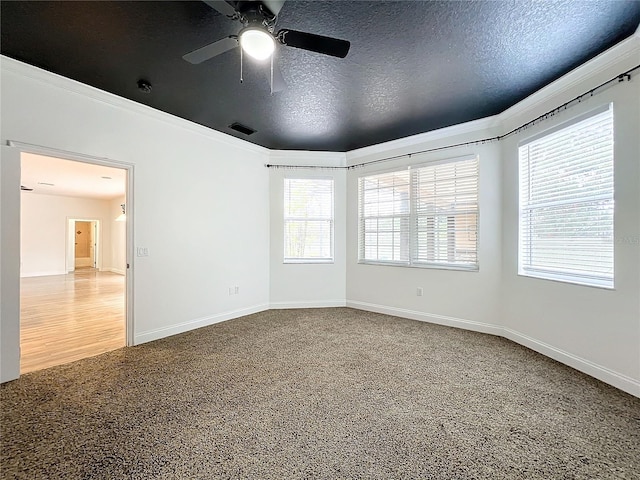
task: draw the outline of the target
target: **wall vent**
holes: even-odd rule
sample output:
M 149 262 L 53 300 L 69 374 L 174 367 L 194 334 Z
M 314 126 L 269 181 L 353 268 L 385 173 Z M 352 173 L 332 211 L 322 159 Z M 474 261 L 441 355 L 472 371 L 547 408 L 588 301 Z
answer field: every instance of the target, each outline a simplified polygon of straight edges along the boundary
M 230 128 L 246 135 L 250 135 L 256 132 L 256 130 L 244 125 L 237 122 L 236 122 L 228 126 Z

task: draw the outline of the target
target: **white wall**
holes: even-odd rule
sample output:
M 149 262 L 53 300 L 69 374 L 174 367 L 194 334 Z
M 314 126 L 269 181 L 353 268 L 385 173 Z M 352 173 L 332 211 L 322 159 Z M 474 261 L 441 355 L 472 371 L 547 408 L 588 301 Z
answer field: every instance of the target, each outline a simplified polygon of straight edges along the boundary
M 110 249 L 108 253 L 108 259 L 105 259 L 106 269 L 112 272 L 122 274 L 126 274 L 126 222 L 114 220 L 120 216 L 122 212 L 121 204 L 125 204 L 126 209 L 126 201 L 124 196 L 115 199 L 112 199 L 109 203 L 109 215 L 111 235 Z
M 109 211 L 110 206 L 107 200 L 40 194 L 23 191 L 21 197 L 21 276 L 26 277 L 64 274 L 73 269 L 74 260 L 70 253 L 68 225 L 67 218 L 100 220 L 99 243 L 97 267 L 103 270 L 111 247 L 111 221 Z
M 501 189 L 500 168 L 500 149 L 497 143 L 448 150 L 424 155 L 419 160 L 404 158 L 349 170 L 347 190 L 347 298 L 348 306 L 489 332 L 494 332 L 500 323 L 499 294 L 501 267 L 501 237 L 500 214 Z M 479 159 L 479 228 L 478 247 L 479 271 L 460 271 L 436 269 L 358 264 L 358 177 L 394 168 L 432 160 L 461 157 L 476 154 Z M 389 147 L 382 145 L 351 153 L 348 157 L 350 163 L 355 164 L 378 158 L 389 158 L 402 153 L 405 148 L 396 142 Z M 483 138 L 491 134 L 487 124 L 478 124 L 478 130 L 443 139 L 448 143 L 455 143 Z M 415 152 L 425 150 L 441 144 L 443 138 L 413 143 L 410 148 Z M 417 287 L 423 288 L 423 296 L 417 296 Z
M 346 301 L 346 253 L 345 249 L 346 227 L 346 218 L 344 206 L 346 201 L 346 173 L 344 169 L 308 169 L 304 168 L 288 169 L 270 169 L 271 240 L 270 245 L 270 308 L 290 308 L 344 306 Z M 283 260 L 284 252 L 284 197 L 283 186 L 285 177 L 307 178 L 317 177 L 334 178 L 334 262 L 330 264 L 285 264 Z M 273 152 L 270 159 L 271 163 L 283 165 L 289 164 L 300 165 L 344 166 L 345 156 L 339 153 L 307 152 Z
M 640 78 L 636 74 L 631 82 L 620 83 L 592 97 L 588 95 L 577 105 L 528 129 L 495 143 L 449 149 L 428 155 L 434 159 L 476 154 L 480 157 L 480 206 L 479 273 L 357 264 L 357 176 L 383 169 L 410 164 L 412 160 L 400 159 L 354 170 L 349 173 L 347 188 L 347 305 L 360 308 L 502 335 L 640 397 L 640 160 Z M 517 276 L 518 195 L 517 142 L 607 102 L 614 102 L 615 132 L 615 291 Z M 351 165 L 506 133 L 636 66 L 640 57 L 640 36 L 629 39 L 498 116 L 347 153 L 347 162 Z M 416 287 L 424 287 L 425 297 L 416 297 Z
M 20 201 L 20 154 L 7 146 L 0 146 L 0 382 L 10 381 L 19 377 L 20 369 L 20 328 L 15 319 L 19 317 L 20 309 L 20 263 L 18 253 L 20 242 L 20 212 L 13 206 Z
M 135 343 L 144 342 L 214 322 L 267 308 L 269 300 L 269 174 L 264 165 L 269 157 L 266 150 L 78 83 L 3 57 L 1 61 L 1 97 L 2 143 L 11 140 L 108 159 L 134 165 L 133 211 L 126 212 L 132 217 L 136 246 L 148 247 L 149 257 L 133 257 Z M 240 295 L 229 296 L 229 285 L 240 285 Z
M 2 57 L 2 142 L 11 139 L 135 164 L 135 208 L 132 214 L 136 246 L 149 247 L 150 257 L 134 257 L 136 341 L 145 341 L 271 306 L 315 306 L 341 300 L 344 291 L 349 306 L 504 335 L 640 397 L 640 140 L 640 77 L 616 86 L 558 117 L 497 143 L 474 145 L 427 154 L 429 160 L 475 154 L 480 158 L 480 201 L 479 272 L 465 272 L 357 264 L 357 176 L 413 162 L 404 158 L 349 171 L 331 171 L 336 181 L 336 263 L 322 270 L 315 265 L 282 265 L 282 171 L 265 169 L 263 164 L 280 158 L 301 165 L 318 164 L 319 154 L 270 152 Z M 616 290 L 609 291 L 517 276 L 517 141 L 608 100 L 614 102 L 616 129 Z M 516 127 L 636 65 L 640 56 L 640 36 L 630 39 L 498 116 L 347 153 L 348 165 L 494 136 Z M 2 292 L 11 273 L 2 255 Z M 12 211 L 3 204 L 2 229 Z M 328 154 L 327 161 L 341 163 L 340 154 Z M 241 294 L 229 296 L 228 287 L 238 285 Z M 424 288 L 424 297 L 416 297 L 416 287 Z
M 585 98 L 580 104 L 502 142 L 504 197 L 502 212 L 503 230 L 502 314 L 506 330 L 506 336 L 637 395 L 640 395 L 640 93 L 640 78 L 635 76 L 632 82 L 619 83 L 597 95 Z M 613 102 L 614 122 L 615 258 L 615 290 L 610 290 L 536 279 L 517 275 L 518 265 L 518 143 L 534 135 L 565 121 L 609 102 Z M 592 88 L 603 78 L 602 73 L 598 79 L 588 78 L 572 87 L 566 95 L 579 94 Z M 604 79 L 614 77 L 629 65 L 636 66 L 640 53 L 629 63 L 623 62 L 604 71 Z M 549 98 L 549 103 L 562 104 L 562 98 Z

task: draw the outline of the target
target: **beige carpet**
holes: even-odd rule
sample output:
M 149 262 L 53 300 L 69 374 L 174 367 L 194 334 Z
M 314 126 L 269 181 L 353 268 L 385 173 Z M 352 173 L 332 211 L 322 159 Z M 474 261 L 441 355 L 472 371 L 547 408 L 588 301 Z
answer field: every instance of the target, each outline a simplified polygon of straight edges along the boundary
M 2 417 L 1 479 L 284 479 L 307 478 L 334 479 L 394 479 L 417 478 L 444 479 L 640 479 L 640 400 L 509 341 L 491 336 L 344 308 L 264 312 L 150 343 L 30 374 L 1 387 Z

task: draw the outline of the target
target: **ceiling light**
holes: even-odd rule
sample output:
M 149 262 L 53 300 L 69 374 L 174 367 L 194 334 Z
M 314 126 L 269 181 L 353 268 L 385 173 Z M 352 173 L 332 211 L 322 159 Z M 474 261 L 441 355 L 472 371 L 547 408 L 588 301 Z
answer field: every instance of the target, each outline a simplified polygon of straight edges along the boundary
M 266 60 L 272 55 L 275 49 L 275 39 L 269 32 L 259 27 L 248 27 L 240 32 L 239 37 L 240 44 L 244 52 L 250 56 L 258 60 Z

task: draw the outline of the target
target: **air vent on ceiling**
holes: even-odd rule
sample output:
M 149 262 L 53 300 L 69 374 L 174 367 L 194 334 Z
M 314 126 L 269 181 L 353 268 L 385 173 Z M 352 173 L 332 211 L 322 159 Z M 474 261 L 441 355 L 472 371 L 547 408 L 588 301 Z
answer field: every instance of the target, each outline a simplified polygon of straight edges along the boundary
M 256 132 L 256 130 L 244 125 L 237 122 L 236 122 L 228 126 L 230 128 L 246 135 L 250 135 Z

